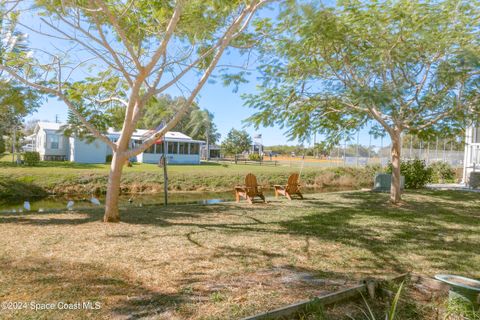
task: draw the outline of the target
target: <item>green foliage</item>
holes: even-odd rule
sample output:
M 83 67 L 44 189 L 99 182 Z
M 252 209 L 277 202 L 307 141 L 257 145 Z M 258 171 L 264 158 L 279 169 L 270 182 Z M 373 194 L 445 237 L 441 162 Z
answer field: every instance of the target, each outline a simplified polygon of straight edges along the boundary
M 222 153 L 226 155 L 236 155 L 249 150 L 252 144 L 252 140 L 249 134 L 244 130 L 237 130 L 232 128 L 227 135 L 221 146 Z
M 220 139 L 220 135 L 217 131 L 217 127 L 213 121 L 214 117 L 212 113 L 207 110 L 194 109 L 185 117 L 188 121 L 186 128 L 186 133 L 194 139 L 208 141 L 210 145 L 216 143 Z
M 382 319 L 389 320 L 395 320 L 395 319 L 397 315 L 397 307 L 403 287 L 404 283 L 402 282 L 399 287 L 391 304 L 389 309 L 385 312 L 385 317 L 383 318 L 382 316 Z M 366 312 L 364 311 L 367 320 L 376 320 L 377 318 L 373 312 L 367 301 L 363 295 L 362 295 L 365 305 L 367 309 Z
M 23 156 L 25 165 L 28 166 L 37 166 L 40 161 L 40 154 L 37 152 L 25 152 Z
M 248 158 L 250 159 L 248 160 L 257 161 L 261 161 L 262 159 L 262 157 L 257 153 L 252 153 L 250 154 L 249 154 Z
M 452 299 L 448 299 L 446 303 L 446 310 L 445 319 L 452 319 L 473 320 L 480 320 L 480 310 L 478 310 L 473 306 L 471 302 L 465 299 L 459 298 Z
M 24 117 L 37 109 L 41 100 L 41 96 L 39 92 L 23 85 L 19 83 L 16 79 L 9 77 L 4 73 L 0 73 L 0 135 L 10 135 L 13 127 L 20 127 Z M 28 49 L 27 36 L 17 30 L 17 17 L 15 13 L 9 12 L 11 14 L 3 15 L 4 8 L 5 3 L 0 4 L 0 13 L 2 16 L 0 19 L 0 37 L 2 40 L 0 43 L 0 63 L 6 63 L 9 59 L 24 60 L 28 54 Z M 18 68 L 23 66 L 19 63 Z
M 262 62 L 259 68 L 263 79 L 256 94 L 244 95 L 245 104 L 258 111 L 247 120 L 256 126 L 270 126 L 277 125 L 287 128 L 287 134 L 292 138 L 307 139 L 314 132 L 325 134 L 333 143 L 337 143 L 341 137 L 352 133 L 372 120 L 383 129 L 411 132 L 424 140 L 441 131 L 444 136 L 452 136 L 461 131 L 466 118 L 478 116 L 478 103 L 479 55 L 478 1 L 464 2 L 449 0 L 437 1 L 433 0 L 369 1 L 346 0 L 338 1 L 336 7 L 325 7 L 317 1 L 303 2 L 290 1 L 286 3 L 277 20 L 266 18 L 256 26 L 263 29 L 260 47 Z
M 201 110 L 197 104 L 193 103 L 188 111 L 185 115 L 176 125 L 172 130 L 181 132 L 186 134 L 197 140 L 207 140 L 207 131 L 210 143 L 216 143 L 220 138 L 217 127 L 213 121 L 214 115 L 207 110 Z M 155 128 L 169 121 L 180 109 L 186 100 L 182 97 L 173 97 L 166 94 L 151 99 L 145 106 L 142 113 L 142 116 L 137 126 L 138 128 L 151 129 Z M 123 123 L 123 112 L 120 112 L 116 118 L 117 128 Z
M 448 163 L 439 161 L 440 162 L 435 162 L 429 165 L 430 169 L 431 167 L 432 173 L 432 181 L 430 182 L 437 183 L 454 183 L 455 181 L 455 171 Z
M 272 146 L 265 146 L 264 149 L 269 150 L 270 150 L 279 154 L 285 155 L 289 155 L 293 152 L 298 155 L 303 153 L 306 149 L 301 145 L 294 146 L 284 145 L 274 145 Z
M 414 160 L 402 161 L 400 167 L 401 175 L 405 176 L 405 189 L 419 189 L 424 187 L 428 183 L 432 182 L 433 176 L 433 171 L 431 167 L 427 167 L 425 161 L 417 159 Z M 392 173 L 392 166 L 390 162 L 387 168 L 387 173 Z
M 111 163 L 113 158 L 113 155 L 107 155 L 106 158 L 106 163 Z
M 6 150 L 5 142 L 2 135 L 0 133 L 0 155 L 4 153 Z
M 200 79 L 200 71 L 209 66 L 218 48 L 219 40 L 239 14 L 251 2 L 244 0 L 200 0 L 178 1 L 134 1 L 130 2 L 104 1 L 81 2 L 70 0 L 37 0 L 35 4 L 35 14 L 42 16 L 54 24 L 52 36 L 72 39 L 72 46 L 58 50 L 54 47 L 46 53 L 47 57 L 59 56 L 62 69 L 71 69 L 71 74 L 60 76 L 39 61 L 34 60 L 33 64 L 39 67 L 38 77 L 45 83 L 55 88 L 59 79 L 63 79 L 62 100 L 70 101 L 70 108 L 74 108 L 89 122 L 102 132 L 108 125 L 120 130 L 124 122 L 126 105 L 133 101 L 141 109 L 142 117 L 136 127 L 152 129 L 163 123 L 167 123 L 185 104 L 186 98 L 155 97 L 182 79 L 171 80 L 180 73 L 184 75 L 189 74 L 193 83 Z M 72 116 L 66 129 L 81 135 L 88 135 L 83 125 Z M 175 26 L 171 35 L 167 35 L 166 31 L 177 8 L 181 8 L 179 22 L 170 24 Z M 76 45 L 87 52 L 81 57 L 82 63 L 77 65 L 78 57 L 66 55 L 65 52 L 75 52 L 79 50 Z M 160 59 L 153 59 L 154 52 L 161 53 L 160 45 L 168 43 L 168 48 Z M 151 73 L 134 85 L 133 81 L 142 70 Z M 245 30 L 237 39 L 238 43 L 247 42 L 250 37 Z M 189 119 L 181 121 L 174 130 L 184 129 Z M 215 142 L 219 138 L 212 125 L 211 141 Z M 130 95 L 137 90 L 139 95 Z M 19 63 L 17 58 L 11 63 Z M 155 93 L 150 89 L 160 89 Z M 180 57 L 179 52 L 186 53 Z

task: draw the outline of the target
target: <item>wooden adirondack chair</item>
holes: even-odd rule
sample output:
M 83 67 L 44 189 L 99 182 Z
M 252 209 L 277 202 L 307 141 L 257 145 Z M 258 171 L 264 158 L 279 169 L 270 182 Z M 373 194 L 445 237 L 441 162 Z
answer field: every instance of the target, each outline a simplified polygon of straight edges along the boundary
M 292 195 L 297 195 L 302 199 L 303 199 L 303 195 L 300 191 L 300 186 L 298 181 L 299 179 L 299 175 L 298 173 L 294 173 L 292 174 L 291 174 L 288 180 L 287 185 L 276 185 L 274 186 L 275 190 L 275 197 L 276 195 L 277 199 L 279 194 L 286 196 L 289 200 L 292 200 Z
M 248 201 L 251 205 L 253 203 L 253 199 L 257 196 L 263 200 L 266 203 L 265 197 L 260 189 L 261 189 L 257 182 L 256 176 L 250 173 L 246 175 L 245 180 L 245 185 L 243 186 L 236 186 L 235 188 L 236 202 L 240 202 L 240 197 L 242 197 Z

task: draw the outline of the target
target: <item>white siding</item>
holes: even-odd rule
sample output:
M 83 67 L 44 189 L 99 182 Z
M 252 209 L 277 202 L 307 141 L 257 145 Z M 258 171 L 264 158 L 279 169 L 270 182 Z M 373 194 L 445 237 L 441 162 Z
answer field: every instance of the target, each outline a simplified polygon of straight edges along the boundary
M 97 139 L 90 143 L 87 143 L 87 141 L 81 140 L 78 138 L 70 138 L 75 141 L 71 145 L 71 154 L 70 161 L 80 163 L 106 163 L 107 145 L 103 142 Z

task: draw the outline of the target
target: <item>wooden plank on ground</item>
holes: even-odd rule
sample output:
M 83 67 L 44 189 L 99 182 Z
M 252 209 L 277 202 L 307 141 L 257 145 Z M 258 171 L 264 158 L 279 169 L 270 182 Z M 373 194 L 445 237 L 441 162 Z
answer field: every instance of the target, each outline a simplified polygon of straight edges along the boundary
M 266 312 L 245 318 L 242 320 L 255 320 L 276 319 L 289 316 L 298 312 L 305 310 L 305 307 L 310 304 L 323 305 L 323 306 L 339 302 L 345 300 L 349 299 L 360 298 L 362 294 L 366 293 L 366 284 L 361 284 L 356 286 L 346 289 L 331 293 L 323 296 L 319 296 L 311 300 L 305 300 L 291 305 Z

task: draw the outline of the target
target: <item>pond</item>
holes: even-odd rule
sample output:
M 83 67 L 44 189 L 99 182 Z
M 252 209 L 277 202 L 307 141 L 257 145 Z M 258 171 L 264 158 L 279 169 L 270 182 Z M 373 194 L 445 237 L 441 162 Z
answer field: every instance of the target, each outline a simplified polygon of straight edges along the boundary
M 33 198 L 27 199 L 17 199 L 17 201 L 0 201 L 0 213 L 13 212 L 23 212 L 27 210 L 24 207 L 24 201 L 28 201 L 30 205 L 30 211 L 37 212 L 66 209 L 69 201 L 73 201 L 73 209 L 85 209 L 97 207 L 99 205 L 92 204 L 90 196 L 83 195 L 77 196 L 53 196 L 37 199 Z M 213 204 L 222 202 L 235 200 L 234 191 L 229 192 L 170 192 L 168 196 L 168 204 Z M 152 205 L 164 205 L 164 193 L 155 193 L 153 194 L 126 194 L 120 196 L 120 207 L 138 207 Z M 349 189 L 341 188 L 329 188 L 315 189 L 311 188 L 301 190 L 305 194 L 339 191 Z M 274 196 L 273 190 L 264 190 L 264 193 L 267 197 Z M 102 206 L 105 200 L 105 195 L 97 197 Z

